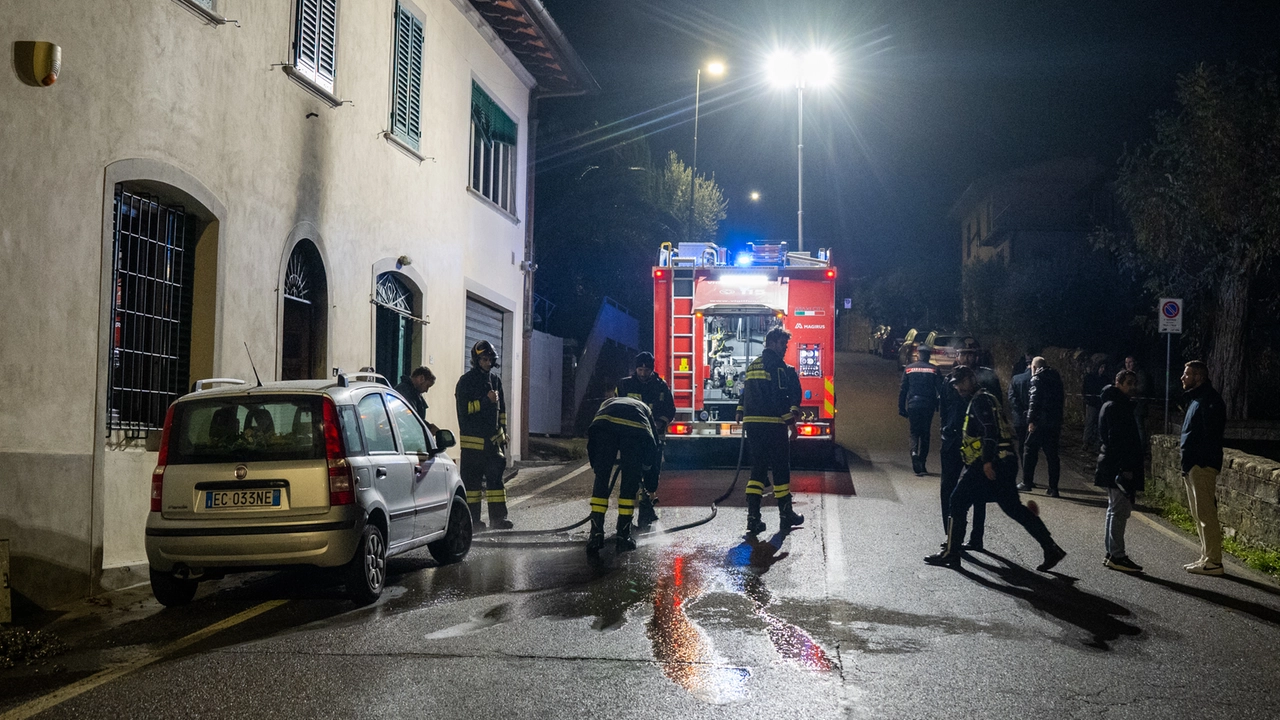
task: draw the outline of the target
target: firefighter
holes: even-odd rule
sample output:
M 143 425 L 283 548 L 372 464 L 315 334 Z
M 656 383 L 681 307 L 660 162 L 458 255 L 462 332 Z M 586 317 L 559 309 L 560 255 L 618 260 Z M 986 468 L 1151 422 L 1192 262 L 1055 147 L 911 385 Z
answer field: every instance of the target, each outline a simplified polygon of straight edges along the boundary
M 803 523 L 804 517 L 794 512 L 790 490 L 789 443 L 797 435 L 796 422 L 800 412 L 798 405 L 801 395 L 798 373 L 783 360 L 791 335 L 784 329 L 776 326 L 766 334 L 764 352 L 749 364 L 736 413 L 736 420 L 742 423 L 746 442 L 751 450 L 752 470 L 745 490 L 748 509 L 747 534 L 753 535 L 766 531 L 760 509 L 763 491 L 769 483 L 768 471 L 772 469 L 773 491 L 778 506 L 780 525 L 783 532 Z
M 460 378 L 456 386 L 455 394 L 460 433 L 460 475 L 465 487 L 474 529 L 480 532 L 488 527 L 480 521 L 482 498 L 488 500 L 490 526 L 494 529 L 510 529 L 514 526 L 507 516 L 507 502 L 503 476 L 506 465 L 505 450 L 507 446 L 505 397 L 500 378 L 491 371 L 498 366 L 498 357 L 490 342 L 482 340 L 474 345 L 470 353 L 471 369 Z
M 961 560 L 961 543 L 965 530 L 967 512 L 976 501 L 993 500 L 1012 519 L 1024 527 L 1040 544 L 1044 553 L 1044 560 L 1036 569 L 1041 572 L 1048 571 L 1066 556 L 1066 552 L 1055 543 L 1043 521 L 1020 501 L 1016 486 L 1018 461 L 1014 448 L 1012 433 L 996 398 L 978 383 L 972 367 L 960 366 L 953 373 L 951 383 L 967 404 L 961 433 L 961 451 L 965 470 L 951 497 L 946 540 L 938 553 L 925 557 L 925 563 L 959 568 Z
M 639 511 L 636 523 L 639 529 L 645 529 L 658 519 L 654 506 L 657 502 L 657 496 L 666 428 L 675 415 L 675 407 L 670 389 L 665 380 L 654 372 L 655 359 L 652 353 L 642 352 L 635 357 L 633 374 L 620 379 L 616 387 L 616 397 L 627 397 L 640 400 L 647 405 L 653 416 L 658 448 L 656 459 L 645 472 L 639 495 Z
M 919 477 L 927 474 L 926 463 L 929 450 L 932 419 L 942 393 L 943 379 L 937 367 L 930 363 L 931 348 L 922 344 L 917 350 L 919 359 L 904 368 L 898 404 L 900 415 L 909 419 L 910 449 L 913 471 Z
M 618 552 L 634 550 L 636 545 L 631 536 L 631 527 L 641 481 L 649 467 L 657 463 L 659 426 L 649 408 L 643 401 L 628 397 L 607 398 L 601 405 L 588 429 L 588 458 L 595 475 L 591 499 L 590 532 L 586 550 L 591 555 L 597 554 L 604 544 L 604 521 L 609 502 L 611 472 L 616 459 L 620 467 L 621 478 L 619 491 L 616 545 Z

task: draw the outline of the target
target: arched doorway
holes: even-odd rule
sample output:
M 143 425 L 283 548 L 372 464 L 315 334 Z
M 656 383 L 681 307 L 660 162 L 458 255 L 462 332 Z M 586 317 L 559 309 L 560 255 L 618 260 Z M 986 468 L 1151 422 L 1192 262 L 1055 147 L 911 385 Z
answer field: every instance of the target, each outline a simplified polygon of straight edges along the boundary
M 327 301 L 327 285 L 323 261 L 317 247 L 311 240 L 303 239 L 296 243 L 287 264 L 283 286 L 283 307 L 281 353 L 281 380 L 322 379 L 326 375 Z
M 375 355 L 375 367 L 377 372 L 387 378 L 394 384 L 402 377 L 410 373 L 416 360 L 420 323 L 415 313 L 416 295 L 394 272 L 385 272 L 377 276 L 375 292 L 376 320 Z

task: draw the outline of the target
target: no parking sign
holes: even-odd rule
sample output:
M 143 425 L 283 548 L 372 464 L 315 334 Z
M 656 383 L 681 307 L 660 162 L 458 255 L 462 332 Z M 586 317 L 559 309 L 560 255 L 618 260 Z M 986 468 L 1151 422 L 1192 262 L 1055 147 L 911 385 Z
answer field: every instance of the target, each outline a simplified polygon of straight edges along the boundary
M 1159 302 L 1159 333 L 1182 333 L 1183 299 L 1163 298 Z

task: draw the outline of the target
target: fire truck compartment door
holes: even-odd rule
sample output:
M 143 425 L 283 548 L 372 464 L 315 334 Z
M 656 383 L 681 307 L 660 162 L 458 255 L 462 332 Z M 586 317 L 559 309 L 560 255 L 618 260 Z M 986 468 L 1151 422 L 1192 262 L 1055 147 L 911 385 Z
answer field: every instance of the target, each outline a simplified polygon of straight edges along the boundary
M 695 311 L 712 315 L 735 314 L 772 314 L 778 312 L 786 313 L 788 309 L 788 285 L 774 280 L 761 284 L 740 284 L 729 281 L 707 279 L 699 281 L 695 288 L 693 307 Z

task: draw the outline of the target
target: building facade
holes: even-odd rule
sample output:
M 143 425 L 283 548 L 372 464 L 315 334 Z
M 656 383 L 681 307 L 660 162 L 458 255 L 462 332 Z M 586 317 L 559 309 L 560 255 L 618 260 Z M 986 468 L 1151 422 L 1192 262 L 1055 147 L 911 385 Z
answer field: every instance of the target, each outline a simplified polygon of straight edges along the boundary
M 520 429 L 523 318 L 528 283 L 530 111 L 540 97 L 591 90 L 591 78 L 538 0 L 139 0 L 127 3 L 0 0 L 5 48 L 41 40 L 60 46 L 62 62 L 56 83 L 41 87 L 13 71 L 0 73 L 4 163 L 0 163 L 0 302 L 8 311 L 0 330 L 0 462 L 0 537 L 11 540 L 13 590 L 39 606 L 146 579 L 143 540 L 149 485 L 166 406 L 202 377 L 318 378 L 371 365 L 394 382 L 422 363 L 442 379 L 429 396 L 431 422 L 456 429 L 451 382 L 465 370 L 465 347 L 482 337 L 500 346 L 513 429 Z

